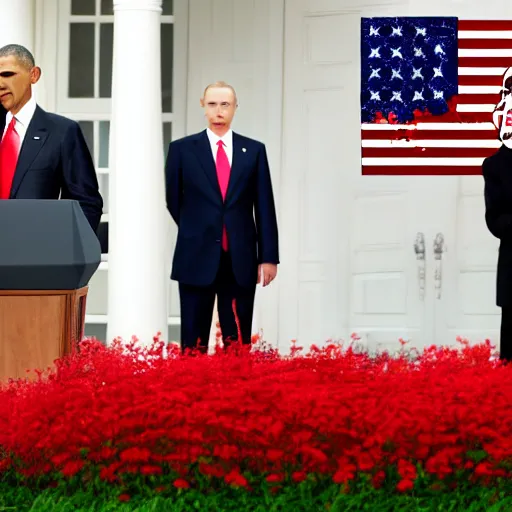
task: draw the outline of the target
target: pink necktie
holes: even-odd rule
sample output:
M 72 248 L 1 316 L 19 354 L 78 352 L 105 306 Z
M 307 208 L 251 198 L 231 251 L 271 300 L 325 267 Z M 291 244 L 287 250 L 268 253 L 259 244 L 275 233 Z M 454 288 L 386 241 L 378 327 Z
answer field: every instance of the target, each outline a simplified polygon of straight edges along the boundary
M 218 148 L 216 158 L 216 167 L 218 179 L 219 184 L 223 200 L 225 200 L 227 190 L 229 181 L 230 173 L 230 166 L 228 158 L 223 146 L 224 144 L 220 139 L 217 143 Z M 226 252 L 228 248 L 228 242 L 226 229 L 225 225 L 223 229 L 222 240 L 222 247 Z
M 20 146 L 20 138 L 15 129 L 15 118 L 13 117 L 0 144 L 0 199 L 8 199 L 10 195 L 11 187 L 17 163 Z

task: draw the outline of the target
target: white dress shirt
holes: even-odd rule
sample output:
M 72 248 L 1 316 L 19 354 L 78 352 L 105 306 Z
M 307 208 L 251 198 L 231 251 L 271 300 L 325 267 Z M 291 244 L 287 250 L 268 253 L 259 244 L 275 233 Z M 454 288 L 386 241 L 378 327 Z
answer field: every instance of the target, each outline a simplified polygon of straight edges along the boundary
M 30 122 L 34 114 L 37 105 L 34 97 L 31 97 L 30 99 L 14 117 L 16 118 L 15 129 L 18 134 L 20 138 L 20 148 L 23 141 Z M 6 116 L 6 122 L 4 130 L 2 137 L 2 139 L 12 119 L 13 116 L 9 111 Z
M 210 144 L 213 156 L 214 162 L 216 159 L 218 148 L 217 144 L 220 139 L 224 144 L 224 149 L 227 155 L 230 166 L 232 165 L 233 145 L 233 133 L 231 129 L 222 137 L 220 137 L 213 132 L 210 128 L 207 128 L 207 134 Z

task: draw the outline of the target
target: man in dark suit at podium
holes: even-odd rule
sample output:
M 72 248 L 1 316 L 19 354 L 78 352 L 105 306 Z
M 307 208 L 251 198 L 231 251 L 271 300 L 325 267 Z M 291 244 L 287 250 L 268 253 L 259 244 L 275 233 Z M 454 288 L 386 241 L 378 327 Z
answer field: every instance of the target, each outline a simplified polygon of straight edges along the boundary
M 241 341 L 250 345 L 254 300 L 257 281 L 266 286 L 275 278 L 279 261 L 277 222 L 269 167 L 264 144 L 231 131 L 231 123 L 237 107 L 236 92 L 227 84 L 220 82 L 207 87 L 201 100 L 209 126 L 205 131 L 171 142 L 166 165 L 166 188 L 168 209 L 178 227 L 178 233 L 171 278 L 179 282 L 181 313 L 181 332 L 182 350 L 197 347 L 203 352 L 207 350 L 215 298 L 217 295 L 218 313 L 224 342 L 239 339 L 234 309 L 239 321 Z
M 92 159 L 81 130 L 77 122 L 55 114 L 47 113 L 37 105 L 32 95 L 32 85 L 38 82 L 42 72 L 35 64 L 32 54 L 24 47 L 17 45 L 8 45 L 0 48 L 0 134 L 0 199 L 70 199 L 78 201 L 92 228 L 96 232 L 101 219 L 103 204 Z

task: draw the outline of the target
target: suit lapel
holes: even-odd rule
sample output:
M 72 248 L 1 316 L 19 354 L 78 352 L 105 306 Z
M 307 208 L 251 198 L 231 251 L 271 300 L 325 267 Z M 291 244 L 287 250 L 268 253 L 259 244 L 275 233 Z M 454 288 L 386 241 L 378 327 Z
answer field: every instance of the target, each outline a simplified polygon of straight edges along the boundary
M 45 143 L 49 134 L 48 122 L 44 111 L 38 106 L 35 111 L 31 121 L 26 132 L 18 159 L 16 170 L 13 180 L 10 197 L 14 198 L 21 183 L 26 173 L 29 169 L 32 163 Z
M 200 163 L 202 168 L 206 175 L 219 199 L 222 200 L 222 197 L 219 184 L 214 160 L 209 140 L 205 130 L 201 132 L 196 140 L 196 147 L 197 151 L 195 153 Z
M 234 192 L 237 183 L 243 173 L 245 163 L 244 158 L 247 153 L 243 151 L 243 144 L 242 139 L 237 133 L 233 132 L 233 150 L 231 168 L 230 177 L 226 197 L 226 201 L 230 199 Z

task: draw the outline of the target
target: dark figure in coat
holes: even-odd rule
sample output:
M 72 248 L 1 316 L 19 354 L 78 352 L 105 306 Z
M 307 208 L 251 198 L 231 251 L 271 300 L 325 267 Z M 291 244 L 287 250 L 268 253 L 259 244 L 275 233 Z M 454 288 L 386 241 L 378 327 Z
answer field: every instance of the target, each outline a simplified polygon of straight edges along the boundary
M 502 310 L 500 349 L 500 358 L 508 361 L 512 360 L 512 150 L 504 144 L 496 153 L 484 160 L 482 170 L 484 179 L 485 213 L 486 224 L 491 233 L 500 240 L 497 274 L 497 289 L 496 300 L 497 304 Z

